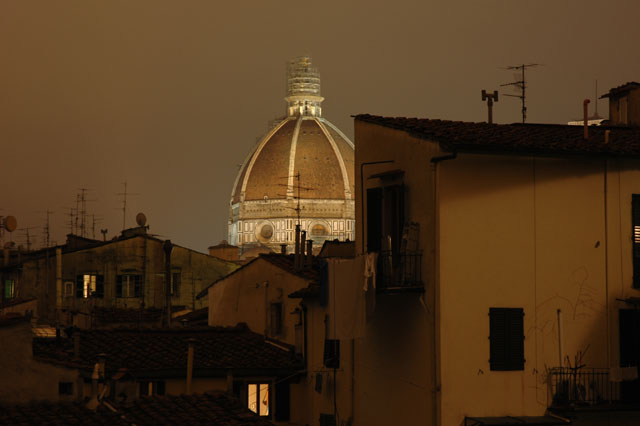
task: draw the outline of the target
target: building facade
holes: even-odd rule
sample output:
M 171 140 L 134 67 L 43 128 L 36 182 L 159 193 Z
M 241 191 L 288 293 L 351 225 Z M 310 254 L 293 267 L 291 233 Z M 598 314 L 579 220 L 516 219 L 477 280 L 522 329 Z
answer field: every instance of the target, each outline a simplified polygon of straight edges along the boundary
M 334 125 L 322 116 L 319 72 L 312 67 L 310 58 L 302 57 L 291 61 L 288 66 L 287 77 L 287 116 L 275 124 L 257 145 L 244 162 L 234 183 L 230 203 L 229 228 L 229 244 L 238 246 L 242 252 L 255 247 L 265 247 L 279 252 L 282 244 L 286 245 L 289 252 L 293 251 L 295 226 L 299 223 L 309 238 L 319 247 L 326 240 L 345 240 L 354 238 L 354 144 Z

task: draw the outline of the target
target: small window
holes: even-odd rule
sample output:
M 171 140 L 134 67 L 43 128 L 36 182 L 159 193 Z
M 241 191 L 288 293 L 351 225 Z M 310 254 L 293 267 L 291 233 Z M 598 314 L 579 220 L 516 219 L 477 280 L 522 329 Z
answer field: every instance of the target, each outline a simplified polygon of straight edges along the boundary
M 171 286 L 171 293 L 172 295 L 177 297 L 180 293 L 181 277 L 181 273 L 179 272 L 174 272 L 172 273 Z
M 59 382 L 59 386 L 58 391 L 59 395 L 73 395 L 73 382 Z
M 165 381 L 141 381 L 140 384 L 140 396 L 159 395 L 165 395 Z
M 338 340 L 326 339 L 324 346 L 323 362 L 326 368 L 331 368 L 336 369 L 340 368 L 340 341 Z
M 132 274 L 117 275 L 116 292 L 117 297 L 121 298 L 125 298 L 142 297 L 142 275 Z
M 69 297 L 73 297 L 73 281 L 65 281 L 64 284 L 64 297 L 68 298 Z
M 524 370 L 524 313 L 522 308 L 490 308 L 490 369 L 494 371 L 505 371 Z
M 274 336 L 281 334 L 282 330 L 282 310 L 283 310 L 281 302 L 275 302 L 270 304 L 271 331 L 271 335 Z
M 76 279 L 76 298 L 83 298 L 96 297 L 100 298 L 104 297 L 104 281 L 102 275 L 90 274 L 85 274 L 81 275 L 78 275 Z
M 6 279 L 4 283 L 4 299 L 7 300 L 15 298 L 15 291 L 16 293 L 15 284 L 15 280 L 10 279 Z

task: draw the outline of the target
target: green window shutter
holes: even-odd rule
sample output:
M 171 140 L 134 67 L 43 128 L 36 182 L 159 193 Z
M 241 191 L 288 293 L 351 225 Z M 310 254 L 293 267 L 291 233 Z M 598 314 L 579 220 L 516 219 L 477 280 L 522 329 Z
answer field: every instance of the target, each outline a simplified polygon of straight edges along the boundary
M 524 370 L 524 313 L 522 308 L 490 308 L 490 369 L 494 371 L 501 371 Z

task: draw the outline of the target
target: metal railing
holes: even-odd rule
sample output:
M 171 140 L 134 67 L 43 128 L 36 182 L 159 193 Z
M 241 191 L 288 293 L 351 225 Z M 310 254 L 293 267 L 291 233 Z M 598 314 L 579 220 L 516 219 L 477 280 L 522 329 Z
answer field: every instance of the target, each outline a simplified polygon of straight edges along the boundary
M 585 406 L 604 405 L 619 401 L 619 387 L 618 383 L 610 382 L 609 369 L 603 368 L 564 368 L 552 368 L 549 373 L 549 382 L 551 394 L 551 402 L 552 406 Z
M 422 252 L 418 251 L 410 252 L 403 252 L 381 251 L 378 256 L 377 267 L 377 286 L 379 290 L 395 288 L 401 289 L 412 288 L 419 288 L 423 286 L 421 274 L 422 258 Z

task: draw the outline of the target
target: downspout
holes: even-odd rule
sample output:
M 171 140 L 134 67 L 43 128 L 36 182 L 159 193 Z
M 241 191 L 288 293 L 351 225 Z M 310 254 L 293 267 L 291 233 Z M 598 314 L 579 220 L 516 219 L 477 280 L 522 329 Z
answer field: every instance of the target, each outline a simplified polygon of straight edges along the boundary
M 307 348 L 308 343 L 307 334 L 307 308 L 305 304 L 304 303 L 300 303 L 301 309 L 302 307 L 303 316 L 302 321 L 303 319 L 303 353 L 304 369 L 307 370 L 308 361 L 307 358 L 308 354 L 307 352 L 308 346 Z
M 365 254 L 364 231 L 364 192 L 365 194 L 364 185 L 364 167 L 370 165 L 380 164 L 393 163 L 395 160 L 384 160 L 380 161 L 364 162 L 360 164 L 361 196 L 361 231 L 360 238 L 362 242 L 362 253 Z
M 432 424 L 437 425 L 441 424 L 442 415 L 441 410 L 441 381 L 439 344 L 440 340 L 440 320 L 439 285 L 440 285 L 439 268 L 440 253 L 439 238 L 439 221 L 438 164 L 444 161 L 453 160 L 457 158 L 457 152 L 453 151 L 452 153 L 430 158 L 430 163 L 433 164 L 433 201 L 434 223 L 434 244 L 435 254 L 434 264 L 435 268 L 434 293 L 434 303 L 435 307 L 433 311 L 434 321 L 433 345 L 434 357 L 434 363 L 433 367 L 434 373 L 434 380 L 433 387 L 435 395 L 435 406 Z
M 609 295 L 609 283 L 608 260 L 608 208 L 607 204 L 608 198 L 608 192 L 607 188 L 608 184 L 608 161 L 605 157 L 604 163 L 603 178 L 603 193 L 604 215 L 604 235 L 605 245 L 604 249 L 605 253 L 605 283 L 606 305 L 606 330 L 607 334 L 606 347 L 607 351 L 606 356 L 607 367 L 611 368 L 611 354 L 610 356 L 611 348 L 610 318 Z

